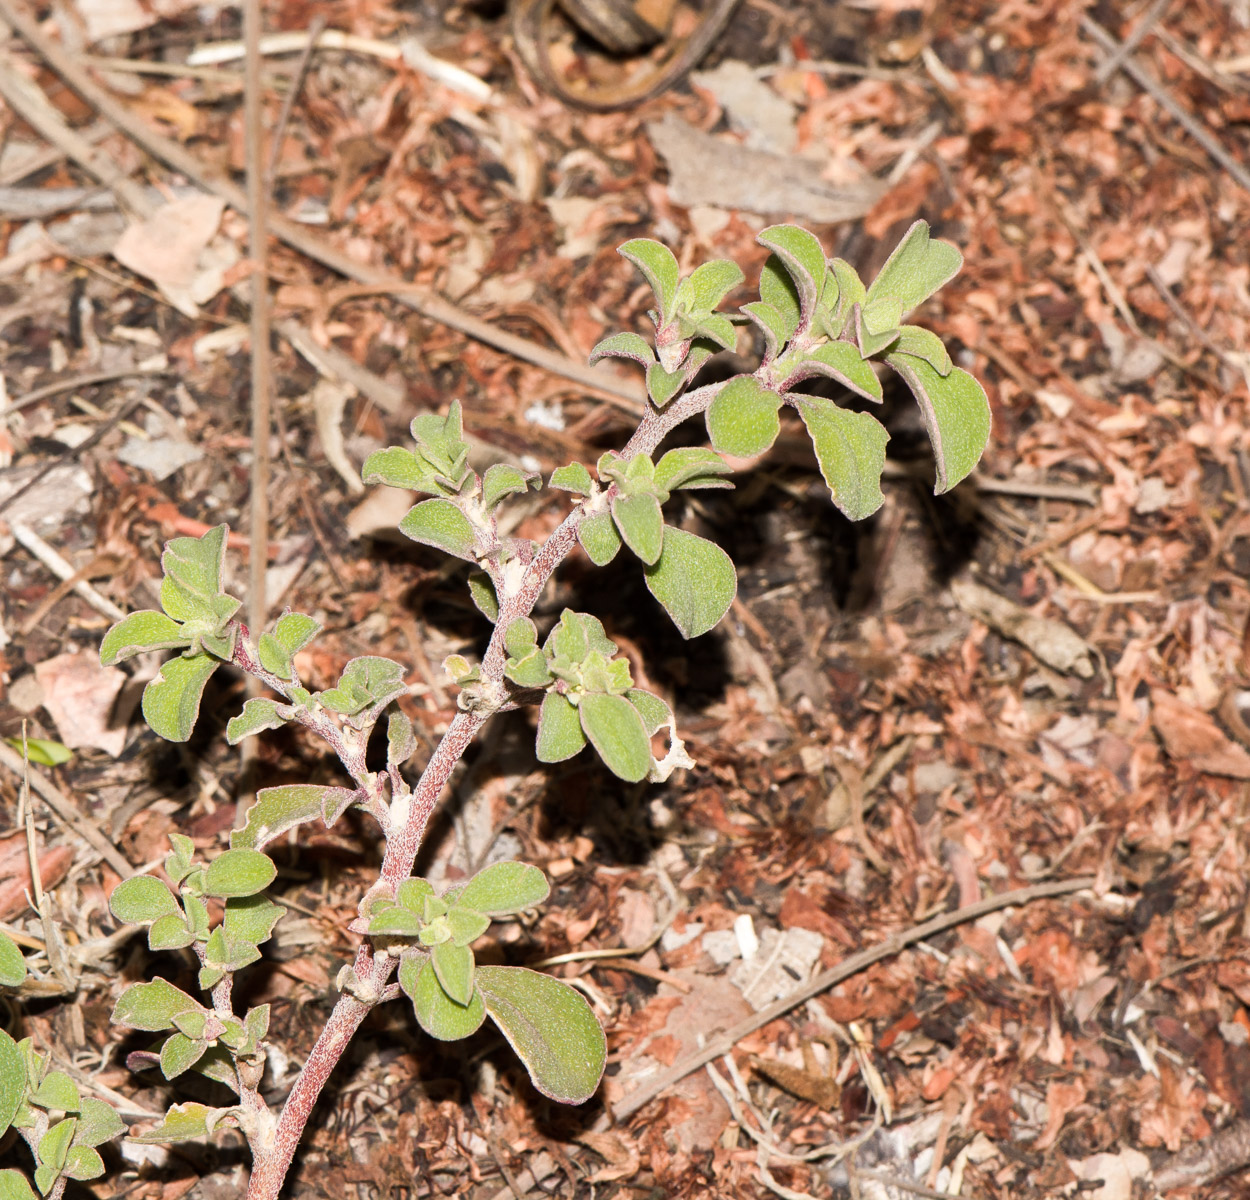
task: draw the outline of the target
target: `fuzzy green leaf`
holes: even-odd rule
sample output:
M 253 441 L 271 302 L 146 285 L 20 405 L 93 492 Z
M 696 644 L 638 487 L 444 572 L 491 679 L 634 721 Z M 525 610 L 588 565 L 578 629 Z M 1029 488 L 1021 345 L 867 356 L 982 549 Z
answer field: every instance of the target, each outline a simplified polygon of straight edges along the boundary
M 420 502 L 409 511 L 399 524 L 399 531 L 412 540 L 440 549 L 453 556 L 476 562 L 473 551 L 476 543 L 474 526 L 460 508 L 450 500 L 437 498 Z
M 650 343 L 640 335 L 630 332 L 623 332 L 602 338 L 590 352 L 589 361 L 591 365 L 605 357 L 620 357 L 636 361 L 645 366 L 655 362 L 655 353 Z
M 871 316 L 861 307 L 855 307 L 854 312 L 854 327 L 855 343 L 862 357 L 866 359 L 879 354 L 894 345 L 899 340 L 899 329 L 881 318 L 884 328 L 874 332 Z M 897 308 L 897 301 L 891 303 L 891 309 Z
M 432 946 L 431 959 L 439 983 L 450 999 L 461 1006 L 469 1006 L 473 995 L 474 955 L 467 945 L 457 945 L 454 940 L 448 940 Z
M 492 624 L 498 620 L 499 606 L 493 583 L 484 571 L 476 571 L 469 574 L 467 581 L 473 603 Z
M 43 1079 L 38 1087 L 29 1094 L 27 1102 L 47 1110 L 59 1110 L 76 1114 L 80 1108 L 81 1100 L 78 1088 L 69 1075 L 61 1071 L 51 1071 Z
M 425 1032 L 438 1040 L 449 1041 L 459 1040 L 471 1035 L 481 1026 L 486 1014 L 485 1005 L 476 990 L 467 1005 L 459 1005 L 442 989 L 431 961 L 412 954 L 400 960 L 399 982 L 402 989 L 412 1002 L 418 1023 Z
M 227 739 L 230 745 L 235 745 L 244 738 L 266 730 L 280 728 L 288 719 L 279 714 L 279 709 L 285 707 L 279 702 L 265 697 L 254 697 L 245 701 L 243 711 L 227 723 Z
M 672 714 L 670 707 L 663 699 L 644 689 L 633 688 L 625 693 L 625 697 L 637 711 L 642 721 L 648 737 L 652 736 L 661 728 L 671 724 Z
M 396 891 L 396 902 L 401 905 L 417 913 L 424 913 L 426 898 L 434 898 L 435 892 L 429 881 L 423 878 L 416 877 L 403 880 L 399 885 Z
M 789 318 L 773 305 L 760 301 L 742 305 L 742 310 L 760 330 L 764 338 L 765 344 L 764 362 L 769 363 L 780 353 L 795 330 Z
M 284 679 L 293 678 L 291 660 L 314 639 L 321 630 L 321 624 L 313 618 L 302 613 L 287 611 L 277 621 L 271 634 L 263 635 L 258 646 L 258 654 L 264 667 Z
M 566 466 L 555 469 L 550 478 L 549 485 L 554 488 L 567 491 L 579 495 L 589 495 L 593 488 L 593 482 L 588 470 L 583 464 L 574 462 Z
M 732 488 L 732 483 L 721 477 L 732 473 L 732 469 L 716 452 L 700 447 L 670 449 L 656 464 L 654 482 L 657 488 L 664 492 L 671 492 L 680 489 Z
M 69 1117 L 51 1125 L 38 1143 L 36 1150 L 37 1157 L 41 1164 L 59 1173 L 63 1167 L 77 1126 L 77 1118 Z
M 730 380 L 713 400 L 706 413 L 706 425 L 713 448 L 718 452 L 742 458 L 750 458 L 762 453 L 771 447 L 780 431 L 779 411 L 783 400 L 778 393 L 766 388 L 752 376 L 744 375 Z
M 412 721 L 396 706 L 388 712 L 387 731 L 387 763 L 389 768 L 400 767 L 416 752 L 417 742 Z
M 248 848 L 233 848 L 222 853 L 209 864 L 205 873 L 204 892 L 207 896 L 222 897 L 246 897 L 260 892 L 272 882 L 277 872 L 276 864 L 261 852 Z
M 145 687 L 142 699 L 142 712 L 147 723 L 157 735 L 173 742 L 185 742 L 189 738 L 198 715 L 203 692 L 208 680 L 221 663 L 206 652 L 189 657 L 176 657 L 163 664 L 157 674 Z
M 399 447 L 391 447 L 372 453 L 367 459 L 362 469 L 362 479 L 365 484 L 381 484 L 418 492 L 441 493 L 441 489 L 434 480 L 434 473 L 424 461 L 409 450 Z
M 736 334 L 734 326 L 727 316 L 717 313 L 705 313 L 696 318 L 690 318 L 690 336 L 697 335 L 707 339 L 722 349 L 733 349 L 736 343 Z
M 18 946 L 9 936 L 0 932 L 0 986 L 17 988 L 26 977 L 27 969 L 24 958 Z M 4 1105 L 0 1102 L 0 1113 Z
M 775 254 L 781 261 L 794 283 L 803 317 L 810 315 L 818 303 L 825 279 L 827 264 L 823 248 L 817 238 L 805 229 L 791 225 L 778 225 L 767 228 L 757 235 L 757 241 Z M 761 298 L 768 300 L 761 291 Z
M 953 368 L 944 378 L 925 360 L 907 355 L 890 354 L 886 361 L 903 377 L 918 401 L 935 454 L 936 464 L 936 495 L 951 489 L 975 468 L 988 442 L 991 423 L 990 407 L 984 390 L 974 377 L 960 368 Z
M 794 396 L 793 400 L 811 437 L 823 477 L 830 490 L 835 505 L 851 520 L 861 520 L 876 511 L 884 501 L 880 481 L 885 463 L 885 448 L 889 434 L 872 415 L 841 409 L 826 397 Z
M 578 540 L 593 563 L 599 567 L 611 562 L 619 550 L 622 543 L 620 535 L 610 512 L 606 511 L 589 516 L 580 522 L 577 532 Z
M 727 259 L 718 259 L 702 264 L 689 276 L 688 287 L 692 302 L 691 311 L 708 312 L 717 308 L 726 295 L 743 280 L 744 275 L 737 263 Z
M 165 883 L 151 876 L 136 876 L 119 883 L 114 889 L 109 899 L 110 910 L 116 919 L 126 924 L 144 924 L 153 922 L 162 917 L 178 914 L 180 910 L 173 894 Z
M 552 629 L 544 645 L 544 652 L 554 661 L 563 659 L 573 663 L 582 663 L 593 651 L 609 659 L 617 650 L 616 643 L 608 638 L 601 622 L 590 614 L 576 612 L 567 608 L 562 611 L 560 621 Z
M 574 756 L 584 748 L 586 741 L 576 707 L 563 696 L 555 692 L 548 692 L 541 705 L 536 745 L 536 756 L 540 762 L 551 763 L 563 761 Z
M 269 939 L 278 921 L 284 916 L 286 911 L 281 905 L 275 904 L 262 895 L 243 896 L 227 899 L 222 927 L 227 941 L 232 943 L 243 942 L 257 946 Z
M 492 864 L 474 875 L 459 894 L 455 903 L 482 913 L 498 916 L 520 911 L 538 904 L 547 899 L 551 889 L 544 874 L 537 866 L 512 861 Z
M 160 1052 L 160 1068 L 166 1079 L 171 1080 L 193 1067 L 208 1047 L 205 1042 L 194 1040 L 179 1032 L 175 1032 L 164 1043 Z
M 453 907 L 447 914 L 445 919 L 450 930 L 453 943 L 459 947 L 468 947 L 484 933 L 491 923 L 490 917 L 485 914 L 466 907 L 459 907 L 460 901 L 457 901 L 457 907 Z
M 661 551 L 664 533 L 664 525 L 659 503 L 653 494 L 640 493 L 631 496 L 618 494 L 612 498 L 610 509 L 619 533 L 627 546 L 647 565 L 657 561 Z
M 964 262 L 960 250 L 946 241 L 931 240 L 928 223 L 919 219 L 910 227 L 888 259 L 867 292 L 868 303 L 885 296 L 895 299 L 901 304 L 902 313 L 911 311 L 936 292 L 957 274 Z
M 540 478 L 535 472 L 522 470 L 509 464 L 497 463 L 488 468 L 482 479 L 482 502 L 488 511 L 494 509 L 507 495 L 523 493 L 530 487 L 540 483 Z
M 122 1120 L 111 1106 L 103 1101 L 89 1097 L 83 1099 L 74 1144 L 94 1147 L 106 1143 L 124 1132 L 126 1127 Z
M 261 789 L 257 792 L 257 801 L 248 810 L 244 827 L 233 832 L 230 839 L 232 849 L 258 850 L 287 831 L 303 823 L 319 818 L 328 826 L 332 824 L 331 814 L 339 814 L 358 798 L 359 793 L 346 789 L 317 784 L 303 784 Z
M 892 352 L 898 354 L 905 354 L 925 360 L 940 375 L 944 377 L 950 374 L 953 364 L 948 351 L 940 338 L 930 330 L 915 325 L 902 325 L 899 330 L 900 336 Z
M 142 1144 L 152 1144 L 184 1141 L 207 1136 L 210 1122 L 214 1123 L 223 1110 L 196 1103 L 176 1104 L 168 1110 L 162 1122 L 155 1128 L 142 1134 L 132 1135 L 128 1140 Z
M 81 1181 L 97 1178 L 104 1174 L 105 1168 L 102 1158 L 96 1150 L 89 1146 L 77 1143 L 69 1148 L 63 1168 L 63 1174 L 68 1178 Z
M 578 711 L 583 731 L 609 769 L 619 777 L 629 782 L 638 782 L 645 778 L 652 764 L 648 734 L 638 711 L 622 696 L 590 692 L 580 699 Z
M 370 934 L 376 934 L 407 937 L 417 937 L 421 930 L 422 923 L 416 913 L 407 907 L 399 905 L 394 905 L 375 912 L 370 916 L 368 929 Z
M 648 394 L 657 408 L 664 408 L 685 385 L 689 376 L 689 371 L 686 366 L 674 371 L 667 371 L 658 363 L 653 363 L 647 367 L 646 380 Z
M 102 665 L 108 666 L 143 652 L 188 647 L 191 639 L 183 635 L 179 624 L 163 613 L 155 610 L 145 610 L 129 614 L 109 630 L 101 644 L 100 657 Z
M 347 663 L 336 686 L 318 695 L 318 699 L 323 706 L 346 717 L 355 717 L 368 708 L 379 708 L 405 692 L 404 667 L 390 659 L 378 656 L 362 656 Z
M 36 1194 L 25 1177 L 20 1171 L 11 1168 L 0 1171 L 0 1200 L 36 1200 Z
M 583 1103 L 597 1090 L 606 1062 L 606 1038 L 587 1001 L 571 987 L 551 977 L 522 968 L 480 966 L 476 973 L 477 989 L 490 1015 L 521 1059 L 538 1091 L 563 1103 Z
M 174 539 L 167 544 L 162 555 L 162 572 L 194 596 L 205 598 L 215 597 L 221 593 L 221 575 L 229 526 L 222 524 L 209 530 L 199 538 L 183 537 Z
M 675 298 L 680 279 L 680 269 L 676 259 L 667 247 L 651 239 L 634 239 L 618 247 L 618 253 L 634 264 L 646 278 L 655 296 L 660 314 L 660 325 L 667 324 L 673 315 Z
M 647 587 L 665 609 L 684 638 L 694 638 L 712 629 L 727 612 L 736 594 L 737 582 L 734 566 L 728 555 L 716 545 L 692 533 L 671 527 L 666 529 L 661 557 L 656 564 L 645 571 Z
M 811 374 L 817 374 L 832 378 L 852 392 L 879 403 L 883 400 L 882 386 L 870 363 L 863 358 L 855 344 L 843 341 L 834 341 L 822 345 L 806 353 L 796 365 L 796 369 L 787 385 Z
M 192 997 L 160 978 L 150 982 L 131 985 L 119 997 L 111 1017 L 112 1023 L 150 1032 L 159 1032 L 173 1028 L 173 1019 L 177 1014 L 202 1008 Z
M 190 946 L 196 939 L 195 933 L 181 913 L 161 917 L 152 923 L 148 931 L 148 948 L 154 951 L 175 949 Z

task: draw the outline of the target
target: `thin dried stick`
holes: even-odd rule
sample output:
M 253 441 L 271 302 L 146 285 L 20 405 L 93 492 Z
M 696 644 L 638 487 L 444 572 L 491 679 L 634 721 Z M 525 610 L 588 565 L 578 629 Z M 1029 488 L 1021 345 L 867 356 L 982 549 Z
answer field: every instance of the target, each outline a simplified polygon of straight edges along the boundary
M 1094 82 L 1100 87 L 1117 72 L 1159 21 L 1172 0 L 1156 0 L 1155 4 L 1142 18 L 1115 52 L 1110 55 L 1100 66 L 1094 76 Z
M 273 136 L 266 174 L 266 186 L 271 190 L 276 179 L 287 128 L 295 102 L 303 86 L 317 41 L 326 24 L 326 17 L 320 13 L 312 17 L 308 31 L 308 39 L 297 65 L 295 74 L 285 95 Z

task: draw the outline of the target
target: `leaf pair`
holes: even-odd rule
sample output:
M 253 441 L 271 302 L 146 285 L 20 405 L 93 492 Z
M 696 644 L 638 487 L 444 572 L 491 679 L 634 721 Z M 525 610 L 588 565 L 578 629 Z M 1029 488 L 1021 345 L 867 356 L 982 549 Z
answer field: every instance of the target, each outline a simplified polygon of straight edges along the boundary
M 474 476 L 468 464 L 469 447 L 463 436 L 460 401 L 453 401 L 445 417 L 430 413 L 420 414 L 411 422 L 410 431 L 416 445 L 414 452 L 395 446 L 370 454 L 361 471 L 365 484 L 380 483 L 440 497 L 457 497 L 466 494 L 472 487 Z

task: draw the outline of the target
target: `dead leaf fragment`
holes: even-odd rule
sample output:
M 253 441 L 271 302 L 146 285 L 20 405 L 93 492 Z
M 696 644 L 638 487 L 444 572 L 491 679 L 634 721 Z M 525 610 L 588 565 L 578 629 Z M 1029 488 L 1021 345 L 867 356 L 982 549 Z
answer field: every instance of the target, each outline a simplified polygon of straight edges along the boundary
M 1204 773 L 1240 779 L 1250 779 L 1250 754 L 1226 735 L 1211 716 L 1178 700 L 1175 696 L 1161 689 L 1151 691 L 1152 717 L 1156 729 L 1169 755 L 1178 761 L 1183 761 Z
M 959 607 L 1000 634 L 1020 643 L 1043 663 L 1064 674 L 1074 674 L 1083 679 L 1092 678 L 1095 672 L 1095 657 L 1093 649 L 1071 628 L 1059 621 L 1035 616 L 1005 597 L 971 580 L 959 579 L 951 582 L 951 592 Z
M 1077 1179 L 1091 1183 L 1099 1182 L 1099 1186 L 1081 1194 L 1089 1200 L 1132 1200 L 1134 1180 L 1146 1178 L 1151 1167 L 1148 1158 L 1138 1150 L 1127 1148 L 1117 1153 L 1100 1153 L 1081 1160 L 1070 1160 L 1069 1164 Z
M 117 757 L 123 751 L 127 730 L 124 722 L 114 725 L 110 720 L 115 700 L 127 680 L 126 674 L 117 668 L 101 666 L 98 654 L 90 652 L 59 655 L 36 665 L 35 673 L 43 693 L 43 706 L 52 718 L 62 741 L 69 748 L 95 748 Z

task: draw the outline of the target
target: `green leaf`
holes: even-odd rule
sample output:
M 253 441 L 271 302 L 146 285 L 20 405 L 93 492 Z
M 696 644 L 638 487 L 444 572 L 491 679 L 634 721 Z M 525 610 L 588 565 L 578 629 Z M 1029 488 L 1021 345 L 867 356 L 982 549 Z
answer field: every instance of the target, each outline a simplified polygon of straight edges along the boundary
M 661 728 L 669 725 L 672 721 L 672 713 L 670 707 L 663 699 L 644 689 L 633 688 L 626 692 L 625 697 L 638 712 L 648 736 L 652 736 Z
M 672 372 L 666 370 L 658 363 L 653 363 L 647 367 L 646 380 L 648 394 L 657 408 L 662 408 L 669 403 L 678 392 L 685 386 L 690 372 L 684 367 Z
M 0 986 L 9 987 L 18 987 L 26 977 L 27 969 L 24 958 L 18 946 L 8 935 L 0 933 Z M 4 1106 L 0 1103 L 0 1114 Z M 0 1133 L 4 1129 L 0 1127 Z
M 885 448 L 889 434 L 871 414 L 843 410 L 826 398 L 795 395 L 792 399 L 811 437 L 823 477 L 830 490 L 835 505 L 851 520 L 861 520 L 876 511 L 884 501 L 880 481 L 885 463 Z
M 619 532 L 626 545 L 645 563 L 651 564 L 657 561 L 661 551 L 664 533 L 663 519 L 659 503 L 654 495 L 642 493 L 630 496 L 617 493 L 611 501 L 610 510 Z
M 221 662 L 206 652 L 188 657 L 176 657 L 163 664 L 157 674 L 145 687 L 142 699 L 142 712 L 147 723 L 157 735 L 173 742 L 185 742 L 189 738 L 198 715 L 203 692 L 208 680 Z
M 288 610 L 277 620 L 272 634 L 263 634 L 257 647 L 261 665 L 282 679 L 293 679 L 292 661 L 295 655 L 312 642 L 323 626 L 314 619 L 304 614 Z
M 162 1122 L 155 1128 L 142 1134 L 132 1135 L 128 1140 L 142 1144 L 151 1144 L 190 1140 L 208 1135 L 210 1120 L 214 1121 L 223 1110 L 196 1103 L 176 1104 L 168 1110 Z
M 510 657 L 522 657 L 537 646 L 537 630 L 533 621 L 526 616 L 511 621 L 505 631 L 504 640 L 504 647 Z
M 555 692 L 548 692 L 542 703 L 537 735 L 536 756 L 540 762 L 551 763 L 563 761 L 574 756 L 584 748 L 586 741 L 576 707 L 565 697 Z
M 150 982 L 131 985 L 119 997 L 111 1017 L 112 1023 L 150 1032 L 159 1032 L 173 1028 L 173 1017 L 177 1014 L 202 1007 L 191 997 L 163 979 L 159 978 Z
M 412 491 L 439 494 L 442 490 L 435 481 L 433 471 L 423 460 L 409 450 L 399 447 L 391 447 L 372 453 L 367 459 L 362 469 L 362 480 L 366 485 L 383 484 Z
M 789 342 L 797 330 L 802 315 L 798 289 L 781 259 L 775 254 L 769 257 L 762 268 L 759 283 L 761 301 L 771 312 L 759 314 L 768 323 L 768 330 L 777 341 L 779 348 Z
M 805 229 L 791 225 L 778 225 L 767 228 L 757 235 L 757 241 L 775 254 L 781 261 L 794 283 L 802 316 L 807 317 L 813 312 L 819 300 L 826 276 L 827 264 L 823 248 L 817 238 Z M 771 302 L 770 297 L 765 297 L 761 289 L 761 299 Z
M 870 363 L 863 358 L 855 344 L 843 341 L 834 341 L 822 345 L 806 353 L 796 364 L 796 369 L 784 386 L 788 388 L 802 379 L 817 374 L 834 379 L 848 390 L 878 403 L 883 399 L 882 386 Z
M 479 966 L 475 974 L 477 989 L 489 1013 L 522 1061 L 538 1091 L 563 1103 L 582 1103 L 596 1092 L 606 1063 L 606 1038 L 588 1003 L 577 991 L 552 977 L 522 968 Z
M 601 622 L 590 614 L 576 612 L 567 608 L 562 611 L 560 621 L 553 627 L 544 645 L 544 650 L 553 661 L 562 659 L 575 663 L 583 662 L 593 651 L 607 658 L 615 654 L 617 648 L 615 642 L 608 638 Z
M 29 1094 L 27 1102 L 47 1110 L 59 1110 L 71 1113 L 78 1113 L 81 1101 L 77 1086 L 67 1073 L 60 1071 L 51 1071 L 43 1079 L 38 1087 Z
M 843 259 L 835 258 L 830 263 L 830 274 L 826 282 L 826 288 L 836 287 L 836 304 L 821 313 L 821 328 L 826 335 L 835 340 L 841 337 L 846 325 L 857 306 L 862 307 L 867 301 L 866 289 L 855 269 Z
M 417 741 L 411 720 L 396 706 L 388 712 L 387 733 L 387 763 L 390 768 L 399 767 L 409 759 L 417 748 Z
M 680 269 L 676 259 L 667 247 L 651 239 L 635 239 L 625 243 L 618 248 L 618 253 L 634 264 L 646 278 L 655 296 L 660 314 L 659 325 L 666 325 L 673 316 L 675 299 L 680 279 Z
M 459 907 L 459 900 L 456 907 L 452 907 L 445 918 L 452 935 L 452 940 L 457 947 L 468 947 L 484 933 L 491 923 L 489 916 L 466 907 Z
M 58 1172 L 64 1166 L 77 1124 L 76 1118 L 69 1117 L 52 1125 L 38 1142 L 36 1154 L 40 1163 Z
M 744 275 L 737 263 L 727 259 L 719 259 L 707 262 L 695 269 L 688 281 L 689 292 L 693 302 L 690 311 L 709 312 L 717 308 L 727 293 L 743 281 Z
M 230 745 L 235 745 L 246 737 L 267 730 L 281 727 L 288 719 L 280 715 L 281 703 L 268 698 L 256 697 L 246 700 L 242 713 L 230 720 L 227 725 L 227 740 Z
M 106 1143 L 125 1131 L 125 1124 L 112 1107 L 103 1101 L 90 1097 L 83 1099 L 78 1126 L 75 1137 L 75 1144 L 94 1147 Z
M 722 349 L 733 349 L 736 343 L 736 333 L 732 322 L 724 315 L 715 313 L 703 314 L 696 320 L 691 320 L 690 336 L 698 335 L 713 342 Z
M 954 367 L 948 351 L 940 338 L 930 330 L 915 325 L 902 325 L 899 330 L 900 336 L 894 348 L 895 354 L 906 354 L 925 360 L 941 376 L 946 377 Z
M 874 332 L 870 325 L 869 319 L 862 307 L 855 307 L 854 312 L 854 326 L 855 342 L 863 358 L 867 359 L 884 351 L 893 345 L 899 339 L 899 330 L 895 327 L 888 327 L 879 332 Z
M 190 837 L 176 833 L 171 833 L 167 835 L 171 846 L 171 853 L 166 856 L 164 865 L 167 874 L 175 884 L 180 884 L 192 869 L 192 861 L 195 851 L 194 843 Z
M 743 458 L 750 458 L 762 453 L 772 446 L 780 431 L 779 411 L 782 403 L 782 396 L 764 387 L 754 376 L 742 375 L 730 380 L 717 395 L 706 412 L 706 423 L 710 440 L 715 451 Z
M 716 545 L 694 534 L 668 526 L 660 559 L 644 572 L 648 588 L 665 609 L 684 638 L 694 638 L 712 629 L 727 612 L 736 594 L 737 582 L 734 566 L 728 555 Z
M 700 447 L 670 449 L 655 466 L 654 484 L 663 492 L 671 492 L 680 489 L 732 488 L 733 484 L 721 477 L 732 473 L 732 469 L 716 452 Z
M 591 365 L 605 357 L 620 357 L 636 361 L 645 366 L 649 365 L 655 361 L 655 353 L 650 343 L 637 333 L 624 332 L 608 336 L 599 341 L 592 350 L 588 360 Z
M 973 376 L 959 368 L 953 368 L 944 378 L 925 360 L 907 355 L 890 354 L 886 361 L 903 377 L 919 403 L 934 451 L 936 462 L 936 495 L 951 489 L 975 468 L 988 442 L 991 423 L 989 402 L 983 388 Z
M 546 657 L 537 646 L 531 648 L 521 657 L 510 657 L 505 664 L 504 676 L 519 687 L 528 688 L 538 688 L 547 686 L 553 679 Z
M 499 463 L 488 468 L 482 479 L 482 503 L 488 511 L 493 510 L 505 496 L 524 492 L 531 486 L 535 486 L 541 483 L 541 479 L 535 472 L 522 470 L 512 465 Z
M 956 247 L 945 241 L 931 240 L 928 223 L 920 219 L 909 228 L 867 291 L 867 299 L 870 303 L 883 296 L 898 300 L 903 312 L 911 311 L 936 292 L 956 275 L 962 266 L 962 255 Z
M 484 1003 L 476 990 L 467 1005 L 457 1004 L 441 987 L 430 959 L 423 961 L 414 954 L 401 959 L 399 982 L 402 989 L 412 1002 L 418 1023 L 425 1032 L 436 1039 L 446 1041 L 460 1040 L 471 1035 L 481 1026 L 486 1014 Z
M 742 310 L 760 330 L 764 338 L 765 344 L 764 363 L 769 363 L 777 357 L 795 331 L 795 327 L 788 316 L 772 305 L 761 301 L 756 301 L 742 306 Z
M 102 665 L 108 666 L 143 652 L 188 647 L 191 639 L 183 635 L 179 624 L 163 613 L 155 610 L 145 610 L 129 614 L 109 630 L 101 644 L 100 655 Z
M 321 818 L 328 826 L 333 823 L 328 814 L 339 813 L 357 799 L 359 793 L 346 789 L 317 784 L 303 784 L 261 789 L 257 792 L 257 800 L 248 810 L 244 827 L 231 833 L 230 843 L 233 850 L 259 850 L 279 836 L 302 823 Z
M 207 1044 L 202 1041 L 194 1040 L 179 1032 L 175 1032 L 164 1043 L 160 1052 L 160 1065 L 162 1073 L 167 1080 L 172 1080 L 194 1066 L 207 1048 Z
M 87 1145 L 77 1144 L 69 1148 L 63 1168 L 63 1172 L 68 1178 L 81 1181 L 97 1178 L 104 1174 L 105 1168 L 102 1158 L 96 1150 Z
M 447 499 L 438 498 L 420 502 L 409 511 L 399 524 L 399 531 L 412 540 L 444 551 L 449 554 L 472 562 L 476 561 L 473 551 L 476 544 L 476 533 L 473 525 L 457 505 Z
M 510 861 L 496 863 L 486 867 L 471 878 L 457 897 L 456 904 L 487 914 L 497 916 L 513 913 L 536 905 L 547 899 L 551 889 L 541 869 L 528 864 Z
M 175 949 L 192 945 L 197 940 L 195 932 L 181 913 L 176 913 L 159 918 L 150 925 L 148 932 L 148 948 L 154 951 Z
M 417 877 L 402 880 L 396 891 L 396 902 L 401 905 L 415 912 L 421 913 L 425 912 L 425 901 L 427 897 L 434 898 L 435 892 L 433 887 L 427 879 Z
M 234 972 L 258 960 L 261 956 L 259 949 L 250 942 L 237 939 L 228 939 L 224 928 L 220 926 L 213 930 L 206 942 L 204 953 L 206 968 L 209 972 Z M 220 979 L 215 979 L 210 985 L 205 985 L 201 972 L 200 987 L 208 991 Z
M 461 1006 L 468 1006 L 473 996 L 474 955 L 467 945 L 457 945 L 453 939 L 432 946 L 431 961 L 440 984 L 450 999 Z
M 273 881 L 277 872 L 276 864 L 261 852 L 248 848 L 233 848 L 222 853 L 209 864 L 205 873 L 204 892 L 207 896 L 222 897 L 247 897 L 261 891 Z
M 593 489 L 593 482 L 588 470 L 583 464 L 574 462 L 566 466 L 557 468 L 550 477 L 549 486 L 579 495 L 589 495 Z
M 228 531 L 227 524 L 221 524 L 209 530 L 199 538 L 183 537 L 174 539 L 167 544 L 162 556 L 162 566 L 165 576 L 171 578 L 192 595 L 203 598 L 212 598 L 221 594 L 221 575 Z
M 41 1195 L 46 1195 L 51 1189 L 59 1174 L 58 1169 L 45 1165 L 39 1165 L 34 1172 L 35 1183 Z
M 419 455 L 434 472 L 438 492 L 454 494 L 467 489 L 473 475 L 467 465 L 468 445 L 463 439 L 461 404 L 456 400 L 451 403 L 445 417 L 432 413 L 423 413 L 414 418 L 410 425 L 412 435 L 417 444 Z
M 24 754 L 28 761 L 37 765 L 48 767 L 61 766 L 73 757 L 72 752 L 62 743 L 47 739 L 14 737 L 4 739 L 6 743 L 19 753 Z
M 281 905 L 274 904 L 261 894 L 242 897 L 233 897 L 227 900 L 222 926 L 226 938 L 229 943 L 242 942 L 257 946 L 269 939 L 278 921 L 284 916 L 286 911 Z
M 368 708 L 380 708 L 406 691 L 403 666 L 390 659 L 378 656 L 362 656 L 347 663 L 336 687 L 319 694 L 318 699 L 324 707 L 350 718 L 358 715 Z
M 649 739 L 641 717 L 635 707 L 622 696 L 589 693 L 582 696 L 577 709 L 584 732 L 608 768 L 619 777 L 629 782 L 638 782 L 645 778 L 652 764 Z
M 166 884 L 152 876 L 136 876 L 119 883 L 114 889 L 109 899 L 110 910 L 116 919 L 126 924 L 145 924 L 180 912 L 177 901 Z
M 407 937 L 417 937 L 421 931 L 422 923 L 417 914 L 409 908 L 401 905 L 394 905 L 374 912 L 370 917 L 368 928 L 370 934 L 374 934 Z
M 467 581 L 473 603 L 492 624 L 498 620 L 499 606 L 493 583 L 484 571 L 476 571 L 469 574 Z
M 0 1200 L 35 1200 L 35 1193 L 26 1178 L 20 1171 L 11 1168 L 0 1171 Z
M 621 547 L 621 538 L 611 514 L 605 511 L 588 516 L 579 523 L 577 531 L 578 540 L 593 563 L 599 567 L 611 562 Z

